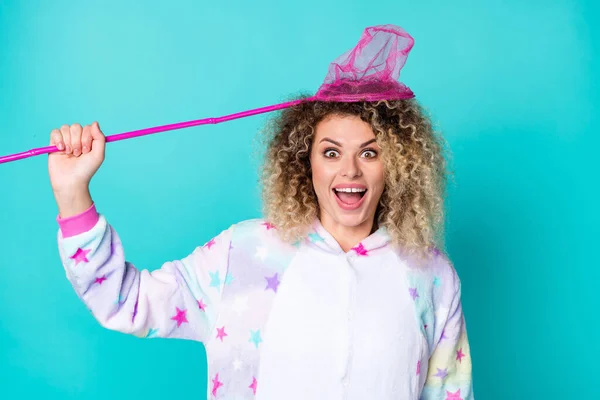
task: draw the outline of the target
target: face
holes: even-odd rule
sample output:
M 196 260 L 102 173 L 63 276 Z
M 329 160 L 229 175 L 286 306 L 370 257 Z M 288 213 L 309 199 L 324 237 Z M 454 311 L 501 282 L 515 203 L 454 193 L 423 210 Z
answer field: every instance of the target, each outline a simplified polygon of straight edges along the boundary
M 375 141 L 375 135 L 370 125 L 355 116 L 331 116 L 317 125 L 310 157 L 313 184 L 319 203 L 322 224 L 334 225 L 352 228 L 372 226 L 377 206 L 384 188 L 384 168 L 380 154 L 381 150 Z

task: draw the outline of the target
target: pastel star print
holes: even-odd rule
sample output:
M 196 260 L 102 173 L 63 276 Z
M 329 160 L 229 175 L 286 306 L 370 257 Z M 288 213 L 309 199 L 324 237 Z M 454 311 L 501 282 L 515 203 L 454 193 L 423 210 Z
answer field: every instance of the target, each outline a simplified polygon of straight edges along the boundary
M 275 229 L 275 226 L 269 222 L 266 222 L 261 225 L 265 226 L 267 230 L 274 229 Z
M 219 288 L 221 284 L 221 280 L 219 276 L 219 271 L 215 271 L 213 274 L 213 272 L 209 272 L 210 278 L 211 278 L 210 287 L 214 287 L 218 289 Z
M 211 247 L 216 244 L 214 237 L 213 239 L 212 239 L 208 242 L 205 244 L 205 248 L 206 247 L 210 250 Z
M 439 278 L 438 277 L 434 277 L 433 284 L 434 286 L 438 287 L 440 284 L 441 283 Z
M 175 320 L 177 323 L 177 325 L 179 328 L 182 323 L 187 323 L 189 322 L 186 317 L 186 314 L 187 310 L 180 310 L 180 309 L 176 307 L 177 312 L 176 315 L 171 318 L 171 320 Z
M 250 333 L 251 336 L 249 342 L 250 342 L 254 344 L 257 349 L 259 344 L 262 340 L 260 336 L 260 330 L 254 331 L 251 330 Z
M 419 297 L 418 293 L 416 288 L 409 288 L 409 292 L 414 301 L 418 297 Z
M 446 396 L 447 396 L 445 400 L 463 400 L 460 395 L 460 389 L 458 389 L 457 392 L 453 393 L 446 391 Z
M 159 329 L 153 329 L 151 327 L 145 337 L 148 338 L 150 338 L 156 335 Z
M 215 377 L 212 381 L 213 386 L 212 391 L 212 395 L 215 396 L 216 396 L 217 390 L 222 386 L 223 386 L 222 382 L 219 381 L 219 379 L 218 372 Z
M 444 340 L 442 339 L 447 339 L 447 336 L 445 334 L 445 329 L 443 329 L 441 334 L 440 341 Z
M 233 280 L 233 276 L 229 273 L 227 273 L 225 277 L 224 284 L 226 285 L 230 285 Z
M 100 277 L 95 279 L 95 283 L 102 284 L 102 282 L 106 280 L 106 277 L 104 276 Z
M 77 265 L 81 262 L 89 262 L 89 261 L 86 256 L 92 250 L 86 249 L 88 250 L 83 250 L 80 248 L 78 248 L 74 255 L 70 257 L 71 259 L 75 260 L 75 265 Z
M 237 371 L 241 369 L 242 364 L 241 360 L 237 359 L 236 358 L 233 362 L 233 366 L 235 371 Z
M 368 252 L 364 247 L 362 243 L 359 243 L 359 244 L 351 249 L 352 250 L 353 250 L 360 256 L 367 256 L 368 254 Z
M 446 377 L 448 373 L 447 372 L 447 368 L 443 369 L 437 368 L 437 372 L 434 376 L 441 378 L 442 380 Z
M 137 298 L 135 303 L 134 306 L 134 310 L 132 316 L 132 323 L 134 322 L 135 318 L 137 315 L 138 310 L 139 298 Z
M 224 326 L 221 328 L 217 328 L 217 334 L 216 338 L 221 340 L 223 343 L 223 338 L 229 335 L 225 332 L 225 328 Z
M 232 310 L 238 314 L 239 315 L 241 315 L 248 307 L 248 297 L 246 296 L 236 295 L 233 302 L 232 306 Z
M 205 310 L 206 306 L 207 305 L 202 302 L 202 299 L 198 300 L 197 299 L 198 306 L 200 310 L 205 311 L 207 310 Z
M 267 281 L 267 285 L 265 289 L 266 290 L 271 289 L 275 292 L 277 292 L 278 287 L 280 283 L 279 279 L 278 278 L 278 274 L 276 273 L 271 277 L 265 277 L 265 278 Z
M 252 384 L 248 387 L 253 390 L 253 394 L 256 395 L 257 381 L 255 377 L 253 377 L 253 379 Z
M 420 359 L 417 363 L 417 366 L 416 375 L 419 375 L 420 373 L 421 367 L 421 363 Z
M 459 360 L 457 361 L 462 362 L 462 358 L 466 356 L 465 355 L 462 351 L 462 348 L 461 348 L 456 352 L 457 356 L 456 354 L 456 360 Z
M 324 242 L 324 240 L 319 234 L 315 233 L 309 233 L 309 235 L 308 235 L 311 241 L 315 243 L 318 242 Z
M 263 261 L 266 259 L 267 255 L 267 249 L 264 247 L 260 247 L 260 246 L 256 248 L 256 252 L 255 256 L 259 258 Z

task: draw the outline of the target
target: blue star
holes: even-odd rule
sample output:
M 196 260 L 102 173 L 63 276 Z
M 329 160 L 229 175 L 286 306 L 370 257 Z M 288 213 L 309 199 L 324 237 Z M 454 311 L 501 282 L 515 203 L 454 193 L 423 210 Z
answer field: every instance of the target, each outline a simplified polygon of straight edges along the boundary
M 214 287 L 218 289 L 219 288 L 221 284 L 221 280 L 219 276 L 219 271 L 215 271 L 213 274 L 213 272 L 209 272 L 210 278 L 211 278 L 210 287 Z
M 309 236 L 312 242 L 317 242 L 324 241 L 324 240 L 319 234 L 315 233 L 311 233 L 307 236 Z
M 250 330 L 250 333 L 251 337 L 249 341 L 250 342 L 252 342 L 255 346 L 257 349 L 259 343 L 263 341 L 262 340 L 260 336 L 260 330 L 254 331 Z
M 438 277 L 434 277 L 433 284 L 433 285 L 437 287 L 437 286 L 441 285 L 439 284 L 441 283 L 439 278 Z
M 154 336 L 158 332 L 159 328 L 155 329 L 150 328 L 146 336 L 144 337 L 149 338 L 150 338 Z
M 230 285 L 233 280 L 233 279 L 232 275 L 228 273 L 225 278 L 224 283 L 226 285 Z

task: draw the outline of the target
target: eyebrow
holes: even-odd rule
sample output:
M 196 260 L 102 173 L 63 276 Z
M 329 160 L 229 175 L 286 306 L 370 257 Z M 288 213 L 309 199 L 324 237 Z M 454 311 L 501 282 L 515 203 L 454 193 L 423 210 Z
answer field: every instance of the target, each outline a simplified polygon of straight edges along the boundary
M 329 138 L 324 138 L 319 142 L 327 141 L 332 143 L 340 147 L 343 147 L 340 143 L 333 140 Z M 360 145 L 361 148 L 366 146 L 374 142 L 376 142 L 376 139 L 374 138 Z

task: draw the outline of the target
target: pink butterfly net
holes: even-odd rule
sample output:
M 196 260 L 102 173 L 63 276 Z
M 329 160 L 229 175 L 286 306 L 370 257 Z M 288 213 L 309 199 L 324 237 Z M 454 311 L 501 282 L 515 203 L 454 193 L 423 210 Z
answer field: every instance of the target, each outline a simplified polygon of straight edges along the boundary
M 405 99 L 414 97 L 413 92 L 406 86 L 398 81 L 403 66 L 414 43 L 413 38 L 400 27 L 392 25 L 383 25 L 366 28 L 356 46 L 340 56 L 330 64 L 328 73 L 323 83 L 313 98 L 322 101 L 334 101 L 343 102 L 389 100 Z
M 406 99 L 414 97 L 413 92 L 405 85 L 399 82 L 400 72 L 414 44 L 413 38 L 399 26 L 389 24 L 369 27 L 365 29 L 357 45 L 337 58 L 330 64 L 328 73 L 315 95 L 307 98 L 250 110 L 215 118 L 208 118 L 160 126 L 106 136 L 106 143 L 171 130 L 180 129 L 203 124 L 213 124 L 285 108 L 307 101 L 327 101 L 344 102 L 390 100 Z M 1 157 L 0 164 L 42 154 L 60 151 L 55 146 L 49 146 Z

